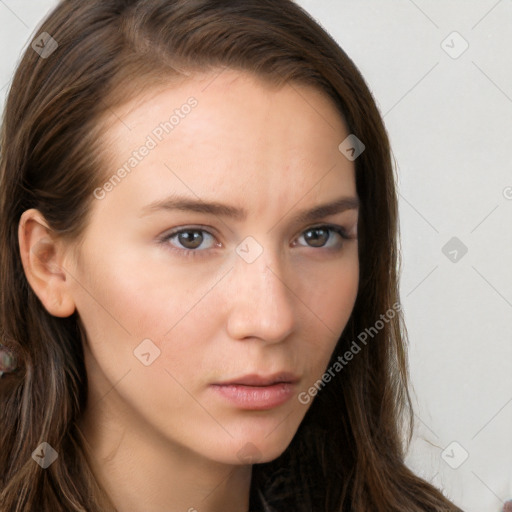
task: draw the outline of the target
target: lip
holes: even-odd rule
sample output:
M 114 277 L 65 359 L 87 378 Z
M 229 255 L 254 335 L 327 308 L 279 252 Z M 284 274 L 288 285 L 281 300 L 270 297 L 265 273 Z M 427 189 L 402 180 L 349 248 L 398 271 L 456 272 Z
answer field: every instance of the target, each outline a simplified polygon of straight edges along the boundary
M 288 401 L 295 394 L 296 384 L 299 379 L 291 373 L 283 372 L 282 373 L 266 376 L 251 374 L 228 381 L 219 383 L 215 383 L 210 386 L 215 393 L 238 408 L 248 410 L 268 410 L 278 407 Z
M 290 372 L 281 372 L 265 376 L 257 374 L 250 374 L 219 383 L 215 383 L 215 385 L 237 385 L 261 387 L 265 386 L 269 386 L 280 383 L 294 384 L 298 382 L 299 378 Z

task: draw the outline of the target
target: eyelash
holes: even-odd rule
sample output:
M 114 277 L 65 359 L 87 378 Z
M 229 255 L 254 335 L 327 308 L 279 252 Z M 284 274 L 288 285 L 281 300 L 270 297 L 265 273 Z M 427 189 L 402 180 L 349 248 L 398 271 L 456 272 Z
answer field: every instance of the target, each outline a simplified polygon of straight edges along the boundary
M 159 240 L 159 242 L 167 246 L 167 249 L 174 252 L 180 253 L 180 256 L 187 257 L 203 257 L 211 250 L 216 248 L 206 249 L 198 249 L 178 248 L 171 246 L 168 242 L 174 237 L 185 232 L 203 232 L 215 238 L 210 232 L 203 228 L 198 226 L 193 227 L 182 227 L 164 235 Z M 303 231 L 300 236 L 313 229 L 324 229 L 337 234 L 345 241 L 352 239 L 353 237 L 348 236 L 345 229 L 341 226 L 330 224 L 321 224 L 312 226 Z M 315 248 L 314 246 L 302 246 L 314 249 L 323 249 L 324 251 L 339 252 L 344 248 L 345 243 L 342 243 L 341 247 L 335 248 L 325 247 L 323 246 Z M 330 239 L 329 235 L 328 242 Z

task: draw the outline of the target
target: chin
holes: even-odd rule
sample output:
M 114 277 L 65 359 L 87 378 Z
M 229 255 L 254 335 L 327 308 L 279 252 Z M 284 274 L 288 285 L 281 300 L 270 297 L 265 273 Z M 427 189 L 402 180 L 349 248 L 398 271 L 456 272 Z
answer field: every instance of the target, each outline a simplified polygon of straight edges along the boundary
M 264 435 L 254 435 L 234 440 L 234 451 L 232 447 L 225 449 L 224 454 L 230 453 L 230 464 L 253 464 L 270 462 L 280 457 L 290 444 L 293 437 L 293 433 L 287 433 L 287 435 L 268 435 L 268 433 Z

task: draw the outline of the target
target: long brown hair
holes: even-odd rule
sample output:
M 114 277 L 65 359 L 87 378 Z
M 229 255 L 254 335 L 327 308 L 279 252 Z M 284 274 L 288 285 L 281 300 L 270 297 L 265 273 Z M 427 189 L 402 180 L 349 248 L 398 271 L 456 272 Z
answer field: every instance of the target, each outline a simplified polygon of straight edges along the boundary
M 134 97 L 145 87 L 168 83 L 186 73 L 227 68 L 249 71 L 278 86 L 286 83 L 311 84 L 333 99 L 350 132 L 363 141 L 366 150 L 355 160 L 357 192 L 361 202 L 358 231 L 360 270 L 359 290 L 353 312 L 332 356 L 331 367 L 365 331 L 373 334 L 353 359 L 318 394 L 287 450 L 275 461 L 254 465 L 250 499 L 254 510 L 264 502 L 267 511 L 379 512 L 458 511 L 441 492 L 406 468 L 403 455 L 411 439 L 413 416 L 408 387 L 405 328 L 399 307 L 399 270 L 397 200 L 388 136 L 371 94 L 353 62 L 316 21 L 290 0 L 66 0 L 53 10 L 38 31 L 50 34 L 59 46 L 43 57 L 29 45 L 16 71 L 6 103 L 1 136 L 0 213 L 0 342 L 16 356 L 18 369 L 0 378 L 2 409 L 0 424 L 1 511 L 97 512 L 114 509 L 90 469 L 77 423 L 87 400 L 87 381 L 82 352 L 83 329 L 76 312 L 68 318 L 55 318 L 46 311 L 28 284 L 20 260 L 17 229 L 21 214 L 28 208 L 37 208 L 57 235 L 78 241 L 86 226 L 94 189 L 104 183 L 105 154 L 100 142 L 103 123 L 116 104 Z M 32 452 L 45 441 L 59 453 L 56 461 L 44 470 L 32 460 Z M 383 322 L 380 316 L 392 310 L 395 315 Z M 369 331 L 380 318 L 382 326 Z

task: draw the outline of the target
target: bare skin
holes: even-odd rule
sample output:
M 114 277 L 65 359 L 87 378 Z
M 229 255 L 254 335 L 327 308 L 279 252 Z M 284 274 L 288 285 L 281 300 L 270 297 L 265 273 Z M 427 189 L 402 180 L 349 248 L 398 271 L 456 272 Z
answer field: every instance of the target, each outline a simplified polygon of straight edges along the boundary
M 354 306 L 358 285 L 357 207 L 304 220 L 297 213 L 343 198 L 357 198 L 354 165 L 337 150 L 348 133 L 332 101 L 315 89 L 295 84 L 276 89 L 249 74 L 227 70 L 197 77 L 120 106 L 115 113 L 124 121 L 111 124 L 102 143 L 108 148 L 111 160 L 105 182 L 173 111 L 193 96 L 198 103 L 127 175 L 100 198 L 92 198 L 92 215 L 80 245 L 56 239 L 38 211 L 29 209 L 20 219 L 19 238 L 24 267 L 31 286 L 51 315 L 65 317 L 77 310 L 88 337 L 84 349 L 90 396 L 81 423 L 96 476 L 120 512 L 247 512 L 253 462 L 273 461 L 287 448 L 310 405 L 304 405 L 296 398 L 321 378 Z M 297 377 L 285 402 L 257 408 L 243 407 L 222 395 L 214 384 L 253 374 L 267 377 L 286 370 Z M 246 210 L 246 218 L 186 210 L 148 209 L 149 204 L 175 195 L 203 202 L 218 202 Z M 188 233 L 163 239 L 177 228 L 188 228 Z M 350 239 L 343 237 L 325 224 L 342 227 Z

